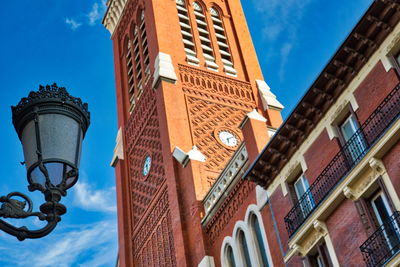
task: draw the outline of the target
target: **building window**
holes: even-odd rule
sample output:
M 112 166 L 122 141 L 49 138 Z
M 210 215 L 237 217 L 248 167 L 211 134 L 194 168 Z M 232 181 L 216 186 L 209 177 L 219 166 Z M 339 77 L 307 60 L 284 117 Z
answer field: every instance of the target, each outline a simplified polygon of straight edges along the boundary
M 363 155 L 367 146 L 366 145 L 364 136 L 362 131 L 359 131 L 359 125 L 354 113 L 353 113 L 345 119 L 343 123 L 339 125 L 341 140 L 345 149 L 345 154 L 348 160 L 354 162 L 360 159 Z
M 330 258 L 328 250 L 325 243 L 316 246 L 303 260 L 303 266 L 306 267 L 332 267 L 333 265 Z
M 256 252 L 260 260 L 261 266 L 264 267 L 269 267 L 268 257 L 267 256 L 266 252 L 267 252 L 265 243 L 264 243 L 262 231 L 260 224 L 256 215 L 252 214 L 250 220 L 255 241 L 256 245 Z
M 184 48 L 187 58 L 188 62 L 192 64 L 198 65 L 199 61 L 197 58 L 194 40 L 191 27 L 190 20 L 187 8 L 184 0 L 176 0 L 176 4 L 178 12 L 179 22 L 181 29 L 182 39 L 183 37 Z
M 227 267 L 236 267 L 236 265 L 233 251 L 232 246 L 228 245 L 227 244 L 225 255 L 226 255 L 226 259 L 225 259 Z
M 141 38 L 141 42 L 143 58 L 144 67 L 145 77 L 145 83 L 147 83 L 150 78 L 150 63 L 148 45 L 146 27 L 144 11 L 142 11 L 140 20 L 141 20 L 140 28 Z
M 126 55 L 125 53 L 126 60 L 127 76 L 129 92 L 130 106 L 130 111 L 131 113 L 135 106 L 135 94 L 134 90 L 135 86 L 133 64 L 131 42 L 130 40 L 127 41 L 126 50 Z
M 241 257 L 243 261 L 243 266 L 246 267 L 251 267 L 251 262 L 249 249 L 248 244 L 244 233 L 241 229 L 238 234 L 238 246 L 240 251 Z
M 210 9 L 211 17 L 213 22 L 213 26 L 218 44 L 219 50 L 219 52 L 221 56 L 221 60 L 224 66 L 224 69 L 226 73 L 232 75 L 236 75 L 237 73 L 235 69 L 234 68 L 232 57 L 229 46 L 224 27 L 223 22 L 219 13 L 216 8 L 212 8 Z
M 307 216 L 312 210 L 315 206 L 315 202 L 311 192 L 309 189 L 309 183 L 305 175 L 301 174 L 293 183 L 291 186 L 292 188 L 292 196 L 294 192 L 294 197 L 291 198 L 294 198 L 300 205 L 301 211 L 303 215 L 303 216 Z
M 136 74 L 136 82 L 137 94 L 137 98 L 139 98 L 141 94 L 143 89 L 142 80 L 143 75 L 142 74 L 141 58 L 140 53 L 140 49 L 139 42 L 140 44 L 139 37 L 139 30 L 137 26 L 135 26 L 134 30 L 133 49 L 134 62 Z

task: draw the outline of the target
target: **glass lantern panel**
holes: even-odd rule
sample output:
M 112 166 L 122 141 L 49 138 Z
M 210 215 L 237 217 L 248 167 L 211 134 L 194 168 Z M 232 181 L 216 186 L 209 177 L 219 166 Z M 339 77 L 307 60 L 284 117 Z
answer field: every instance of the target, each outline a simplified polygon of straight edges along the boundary
M 31 180 L 30 182 L 33 183 L 39 184 L 45 187 L 46 180 L 45 176 L 39 168 L 40 167 L 37 167 L 32 171 L 30 176 Z
M 39 116 L 39 121 L 40 137 L 42 149 L 43 160 L 52 159 L 57 159 L 77 164 L 76 160 L 76 152 L 80 145 L 78 142 L 78 136 L 80 129 L 79 123 L 73 119 L 64 115 L 58 114 L 44 114 Z
M 36 152 L 37 150 L 36 134 L 34 121 L 30 121 L 25 127 L 23 130 L 21 140 L 23 147 L 24 156 L 26 168 L 29 169 L 32 165 L 38 161 L 38 156 Z
M 62 183 L 62 182 L 64 175 L 63 170 L 64 172 L 64 164 L 62 163 L 53 162 L 51 163 L 46 163 L 45 166 L 48 172 L 50 181 L 52 184 L 56 186 Z

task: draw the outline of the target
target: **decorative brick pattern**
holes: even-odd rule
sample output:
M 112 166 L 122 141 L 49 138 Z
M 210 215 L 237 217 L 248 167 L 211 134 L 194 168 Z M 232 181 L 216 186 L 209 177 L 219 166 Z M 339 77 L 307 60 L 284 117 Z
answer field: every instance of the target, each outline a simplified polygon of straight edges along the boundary
M 244 201 L 246 200 L 250 193 L 254 191 L 255 185 L 248 181 L 241 179 L 234 187 L 229 193 L 227 197 L 220 206 L 212 218 L 207 224 L 205 228 L 206 233 L 209 237 L 210 242 L 213 243 L 218 238 L 220 234 L 231 220 L 231 219 L 241 206 Z
M 174 258 L 175 253 L 173 237 L 172 231 L 170 230 L 172 226 L 170 213 L 168 211 L 162 218 L 154 230 L 150 233 L 151 235 L 147 242 L 140 252 L 134 254 L 135 256 L 135 266 L 141 267 L 142 265 L 147 267 L 152 266 L 156 267 L 160 266 L 167 267 L 177 266 L 175 256 Z
M 238 127 L 245 115 L 255 107 L 255 102 L 250 83 L 240 81 L 216 74 L 187 66 L 179 65 L 180 77 L 186 97 L 187 109 L 189 113 L 193 142 L 206 157 L 205 169 L 208 171 L 207 182 L 211 187 L 219 174 L 233 155 L 235 151 L 221 145 L 216 139 L 215 130 L 219 128 L 232 130 L 240 138 L 242 138 L 242 134 Z
M 118 37 L 121 41 L 122 40 L 132 19 L 133 18 L 135 18 L 135 15 L 139 5 L 138 4 L 138 0 L 129 0 L 125 7 L 124 11 L 122 15 L 123 16 L 120 20 L 120 22 L 118 28 Z
M 210 171 L 214 171 L 218 175 L 232 156 L 235 151 L 226 148 L 219 143 L 214 135 L 214 130 L 217 128 L 226 128 L 234 131 L 242 140 L 242 133 L 238 130 L 238 126 L 245 116 L 247 112 L 246 111 L 196 98 L 187 96 L 187 102 L 194 143 L 205 156 L 206 156 L 207 160 L 204 166 Z M 210 177 L 211 181 L 216 179 Z
M 165 172 L 163 164 L 162 147 L 160 138 L 159 125 L 155 105 L 151 105 L 151 111 L 147 113 L 147 121 L 141 132 L 141 136 L 134 140 L 129 141 L 128 145 L 135 141 L 135 145 L 128 150 L 129 170 L 131 182 L 133 223 L 136 225 L 152 200 L 155 195 L 165 180 Z M 151 167 L 149 175 L 145 177 L 143 174 L 143 164 L 144 160 L 147 155 L 151 155 Z
M 255 100 L 250 83 L 245 82 L 212 73 L 208 71 L 205 71 L 187 66 L 179 65 L 180 79 L 182 83 L 184 92 L 198 97 L 199 98 L 204 98 L 214 102 L 218 102 L 227 105 L 232 106 L 246 110 L 252 110 L 255 106 Z
M 132 239 L 133 249 L 132 254 L 135 261 L 135 266 L 176 266 L 176 262 L 175 255 L 171 221 L 169 210 L 169 203 L 167 190 L 163 156 L 160 135 L 159 125 L 155 94 L 151 88 L 147 87 L 144 91 L 142 96 L 130 118 L 125 130 L 126 138 L 130 182 L 133 223 L 132 227 L 133 235 Z M 147 176 L 143 176 L 143 166 L 144 160 L 147 155 L 152 157 L 150 172 Z

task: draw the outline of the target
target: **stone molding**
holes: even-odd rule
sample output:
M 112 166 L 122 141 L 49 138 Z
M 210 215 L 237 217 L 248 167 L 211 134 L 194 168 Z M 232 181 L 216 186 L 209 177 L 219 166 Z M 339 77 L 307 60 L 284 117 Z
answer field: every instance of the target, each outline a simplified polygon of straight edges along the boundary
M 110 166 L 115 167 L 119 160 L 124 160 L 124 156 L 123 141 L 122 128 L 119 128 L 116 139 L 116 145 L 114 149 L 114 153 Z
M 109 31 L 112 36 L 122 16 L 125 7 L 128 1 L 129 0 L 108 0 L 106 4 L 107 6 L 107 10 L 103 19 L 103 24 Z
M 166 81 L 175 84 L 178 79 L 177 75 L 176 75 L 171 56 L 170 55 L 165 53 L 159 52 L 158 56 L 156 57 L 154 67 L 155 69 L 153 83 L 151 87 L 156 88 L 161 81 Z
M 256 80 L 257 87 L 259 91 L 262 101 L 264 109 L 265 110 L 269 109 L 273 109 L 282 110 L 284 107 L 277 99 L 275 95 L 272 93 L 270 88 L 266 82 L 261 80 Z

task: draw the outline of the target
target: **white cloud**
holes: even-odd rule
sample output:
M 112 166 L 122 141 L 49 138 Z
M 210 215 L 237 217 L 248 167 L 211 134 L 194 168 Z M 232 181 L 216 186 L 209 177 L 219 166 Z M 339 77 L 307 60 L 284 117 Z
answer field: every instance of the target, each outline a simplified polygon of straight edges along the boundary
M 82 23 L 76 21 L 76 20 L 68 18 L 66 18 L 65 23 L 70 26 L 71 29 L 74 30 L 75 30 L 81 26 L 82 26 Z
M 279 73 L 279 77 L 282 81 L 284 79 L 285 69 L 286 65 L 287 65 L 290 53 L 293 47 L 293 45 L 289 43 L 285 43 L 281 48 L 280 53 L 281 61 Z
M 95 25 L 98 20 L 99 20 L 101 16 L 100 15 L 100 5 L 98 3 L 94 3 L 92 7 L 92 9 L 87 15 L 87 16 L 89 20 L 89 25 L 93 26 L 94 25 Z
M 78 266 L 87 267 L 114 266 L 117 255 L 117 231 L 115 221 L 101 221 L 93 224 L 69 227 L 66 232 L 59 234 L 52 234 L 43 239 L 33 240 L 28 240 L 21 243 L 17 241 L 10 241 L 10 237 L 5 238 L 1 241 L 4 246 L 0 248 L 0 263 L 4 264 L 5 261 L 10 264 L 1 266 L 5 266 L 53 267 L 54 266 L 61 267 Z
M 83 181 L 79 181 L 73 188 L 74 198 L 74 202 L 75 206 L 89 211 L 116 212 L 116 206 L 115 187 L 112 187 L 106 190 L 96 190 L 91 187 L 91 185 Z
M 253 4 L 255 8 L 263 17 L 263 28 L 261 33 L 264 39 L 268 44 L 271 49 L 269 54 L 273 56 L 279 56 L 280 65 L 279 72 L 280 80 L 284 79 L 286 64 L 287 66 L 289 54 L 296 45 L 297 41 L 298 30 L 308 6 L 315 0 L 253 0 Z

